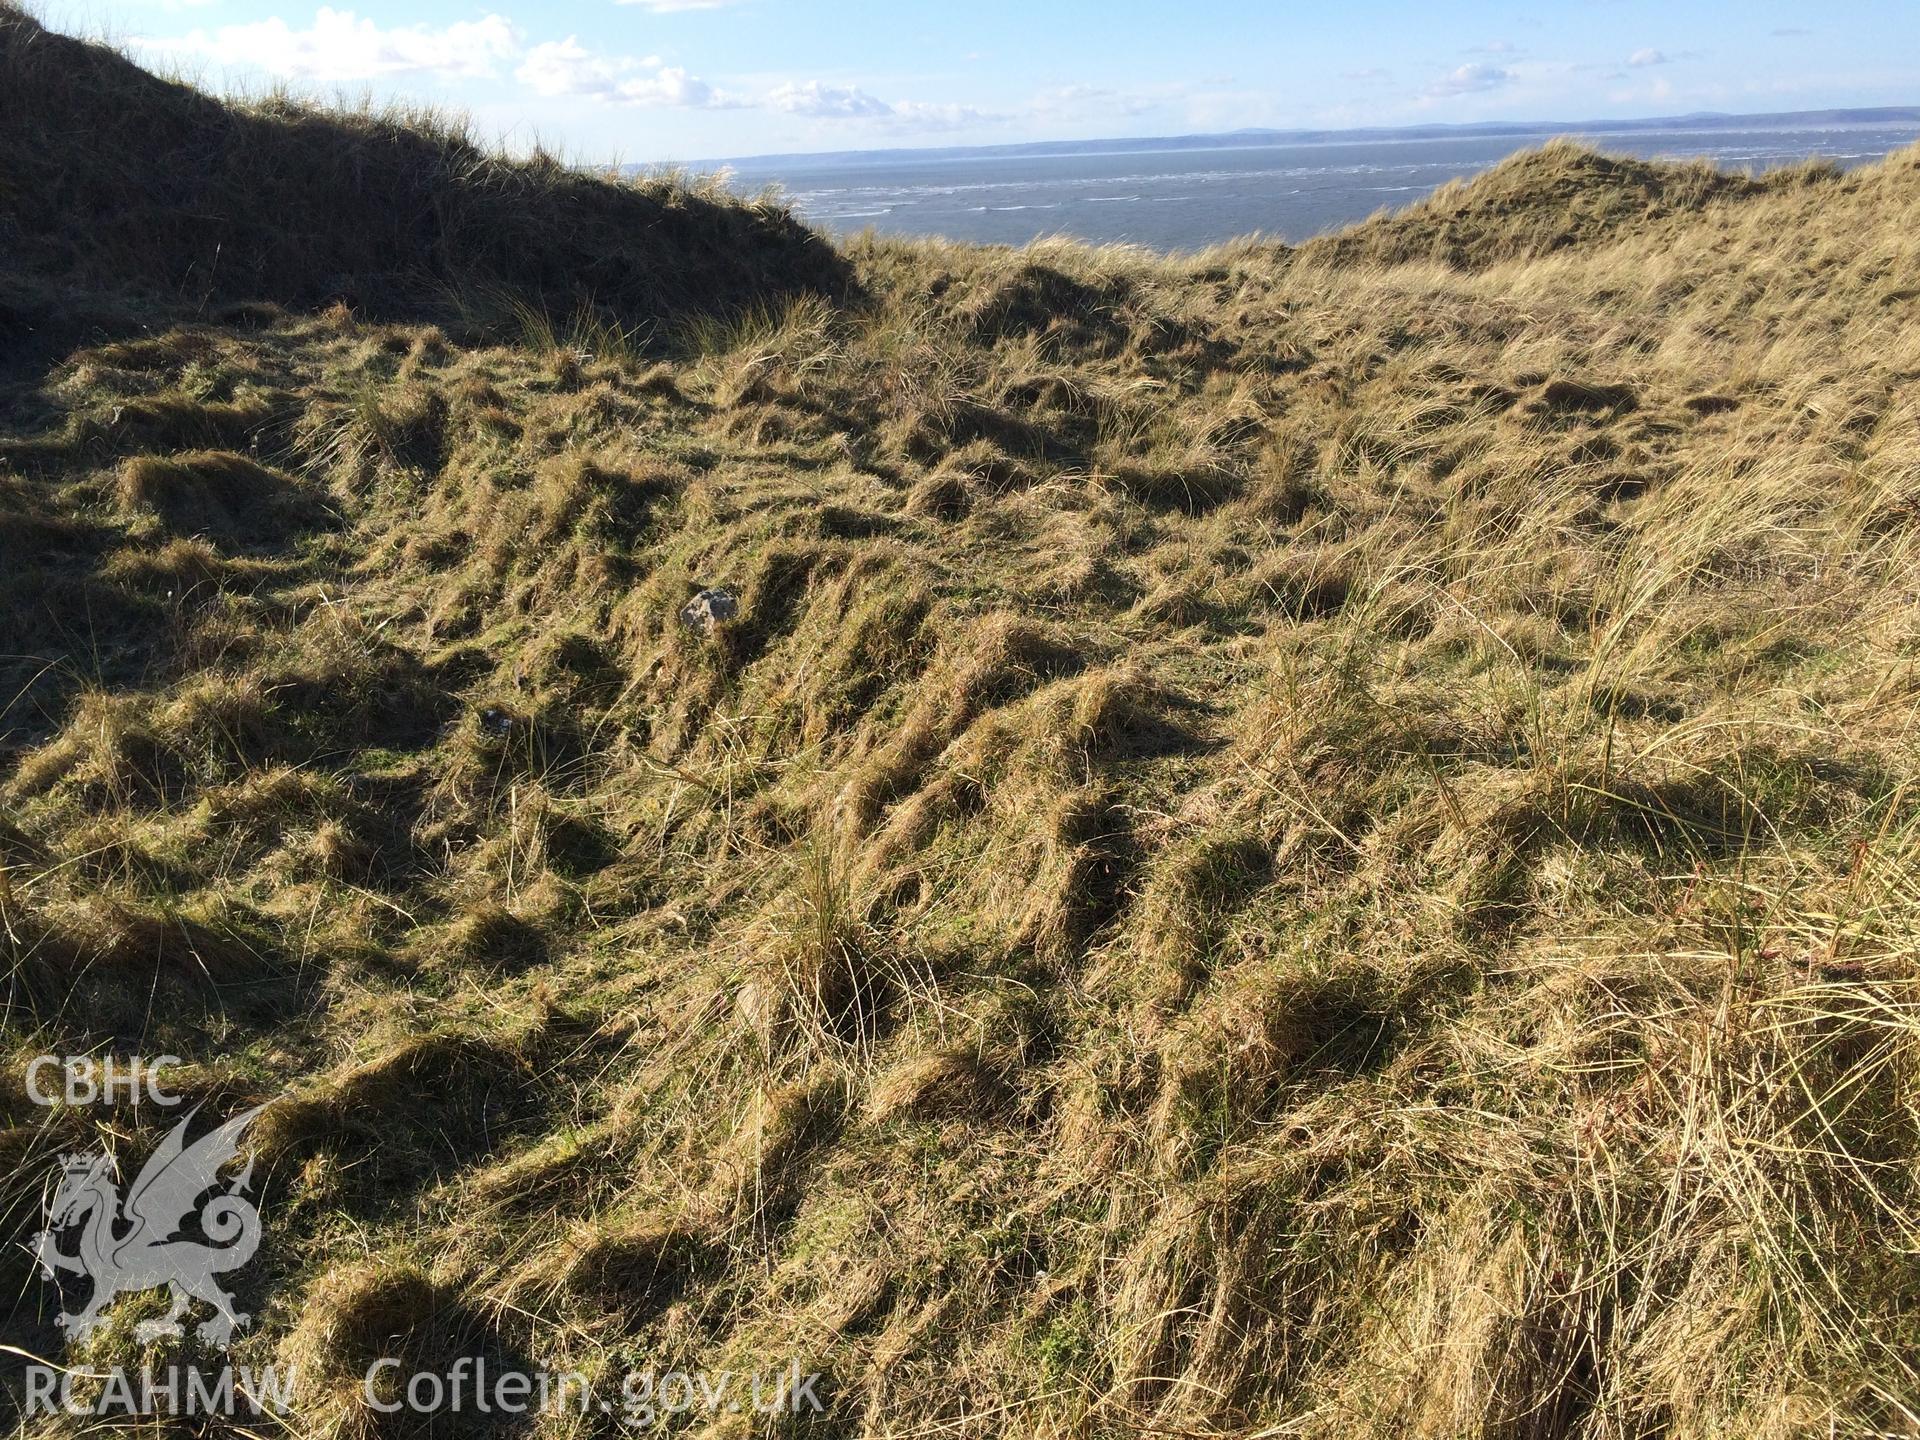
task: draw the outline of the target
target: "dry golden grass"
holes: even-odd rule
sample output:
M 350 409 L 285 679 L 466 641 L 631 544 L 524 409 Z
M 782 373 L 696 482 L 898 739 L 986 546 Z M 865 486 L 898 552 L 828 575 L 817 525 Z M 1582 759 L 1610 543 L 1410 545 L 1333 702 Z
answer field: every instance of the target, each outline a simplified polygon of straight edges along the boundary
M 834 1376 L 833 1434 L 1463 1436 L 1516 1440 L 1911 1434 L 1920 1423 L 1920 967 L 1920 429 L 1920 152 L 1856 171 L 1749 183 L 1553 149 L 1302 251 L 1241 244 L 1182 261 L 1053 243 L 1018 252 L 864 239 L 843 251 L 856 301 L 773 300 L 660 326 L 532 310 L 487 341 L 457 314 L 380 324 L 341 308 L 217 323 L 154 312 L 153 334 L 81 349 L 11 396 L 0 444 L 0 651 L 0 878 L 9 1064 L 46 1048 L 180 1053 L 219 1108 L 279 1097 L 261 1122 L 270 1222 L 241 1356 L 306 1363 L 305 1433 L 386 1434 L 352 1383 L 366 1355 L 500 1354 L 607 1377 L 629 1364 L 750 1369 L 797 1355 Z M 5 1154 L 152 1140 L 151 1116 L 39 1114 L 7 1092 Z M 45 1351 L 49 1301 L 15 1252 L 9 1342 Z M 695 590 L 723 584 L 740 603 L 710 634 L 675 618 Z M 26 1190 L 3 1200 L 11 1234 L 39 1223 Z M 126 1326 L 81 1360 L 129 1359 Z

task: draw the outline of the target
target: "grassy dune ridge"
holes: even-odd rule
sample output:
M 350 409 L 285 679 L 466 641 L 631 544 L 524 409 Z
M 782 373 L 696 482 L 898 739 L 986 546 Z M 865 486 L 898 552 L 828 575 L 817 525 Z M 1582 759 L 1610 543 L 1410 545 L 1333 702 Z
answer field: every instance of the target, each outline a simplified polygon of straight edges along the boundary
M 429 252 L 378 298 L 313 294 L 270 234 L 228 292 L 204 294 L 130 232 L 91 252 L 15 199 L 48 158 L 21 154 L 18 111 L 0 122 L 3 325 L 42 334 L 52 315 L 129 315 L 7 387 L 0 412 L 0 940 L 7 958 L 4 1225 L 30 1237 L 54 1155 L 103 1143 L 135 1162 L 171 1117 L 29 1106 L 18 1073 L 37 1052 L 177 1053 L 210 1113 L 274 1101 L 255 1129 L 268 1238 L 241 1282 L 244 1360 L 300 1363 L 299 1434 L 425 1434 L 360 1397 L 370 1357 L 443 1370 L 459 1354 L 617 1378 L 634 1367 L 825 1370 L 836 1399 L 814 1435 L 1687 1437 L 1912 1434 L 1920 1411 L 1920 795 L 1920 327 L 1920 152 L 1755 181 L 1548 146 L 1410 209 L 1298 249 L 1248 242 L 1177 260 L 1052 242 L 1017 251 L 866 238 L 832 251 L 766 206 L 568 175 L 486 192 L 537 245 L 465 288 L 466 251 Z M 662 205 L 682 218 L 631 238 L 628 285 L 574 284 L 576 243 L 536 208 L 556 193 L 596 215 Z M 45 95 L 105 57 L 0 10 L 0 77 L 40 71 Z M 306 113 L 244 118 L 250 164 L 297 136 L 304 174 L 374 122 Z M 10 1246 L 8 1344 L 57 1355 L 54 1294 Z M 155 1291 L 65 1363 L 135 1363 Z M 703 635 L 675 617 L 702 585 L 731 587 L 739 613 Z M 708 290 L 675 279 L 690 246 L 733 278 Z M 689 1424 L 714 1435 L 786 1433 L 739 1414 Z M 174 87 L 138 81 L 185 114 L 229 114 Z M 599 1435 L 600 1417 L 553 1416 L 531 1434 Z
M 276 94 L 240 106 L 146 73 L 114 51 L 48 31 L 9 3 L 0 11 L 0 192 L 11 212 L 0 236 L 18 259 L 89 288 L 138 286 L 192 305 L 238 300 L 310 305 L 341 300 L 362 313 L 390 315 L 451 295 L 470 309 L 529 305 L 563 314 L 596 304 L 659 324 L 688 310 L 738 306 L 775 294 L 843 289 L 846 269 L 829 245 L 772 203 L 742 203 L 713 186 L 670 178 L 624 185 L 570 167 L 544 150 L 523 161 L 508 161 L 478 146 L 464 124 L 426 110 L 325 111 Z

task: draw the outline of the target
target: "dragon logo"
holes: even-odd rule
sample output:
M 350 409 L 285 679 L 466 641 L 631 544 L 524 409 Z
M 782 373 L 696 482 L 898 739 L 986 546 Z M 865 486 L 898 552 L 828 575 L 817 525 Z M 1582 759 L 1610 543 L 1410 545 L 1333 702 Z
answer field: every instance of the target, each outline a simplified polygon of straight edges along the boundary
M 197 1330 L 202 1340 L 222 1349 L 250 1317 L 233 1309 L 233 1297 L 214 1280 L 217 1275 L 240 1268 L 255 1254 L 262 1233 L 256 1205 L 242 1196 L 251 1184 L 252 1161 L 219 1193 L 200 1199 L 220 1185 L 218 1171 L 237 1156 L 241 1134 L 265 1106 L 235 1116 L 188 1146 L 184 1135 L 198 1107 L 173 1128 L 148 1160 L 122 1200 L 116 1185 L 113 1161 L 107 1153 L 63 1157 L 60 1178 L 34 1250 L 43 1274 L 51 1280 L 61 1271 L 86 1276 L 94 1288 L 85 1309 L 57 1318 L 70 1340 L 85 1340 L 100 1323 L 103 1312 L 117 1296 L 168 1286 L 173 1302 L 165 1319 L 142 1322 L 135 1329 L 140 1342 L 183 1335 L 182 1317 L 193 1298 L 211 1305 L 216 1313 Z M 64 1254 L 57 1243 L 60 1233 L 78 1228 L 78 1253 Z M 196 1207 L 203 1240 L 179 1236 Z

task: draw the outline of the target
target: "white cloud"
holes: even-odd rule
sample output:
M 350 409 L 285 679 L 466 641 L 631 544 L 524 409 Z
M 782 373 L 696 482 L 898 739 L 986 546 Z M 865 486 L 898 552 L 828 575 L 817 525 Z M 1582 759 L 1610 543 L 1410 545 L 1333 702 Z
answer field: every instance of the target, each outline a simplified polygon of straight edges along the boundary
M 585 99 L 615 106 L 712 110 L 760 107 L 814 119 L 868 121 L 898 132 L 947 132 L 1002 122 L 1008 117 L 969 105 L 912 100 L 888 101 L 858 87 L 791 81 L 753 97 L 728 91 L 657 55 L 639 57 L 594 50 L 573 35 L 528 46 L 514 24 L 497 13 L 440 27 L 419 23 L 388 28 L 352 10 L 321 6 L 310 25 L 298 28 L 281 18 L 193 30 L 183 36 L 146 38 L 135 43 L 149 50 L 321 83 L 359 82 L 410 76 L 493 80 L 506 65 L 520 84 L 540 97 Z M 618 0 L 656 13 L 723 8 L 737 0 Z M 209 0 L 149 0 L 166 5 L 213 3 Z
M 1511 71 L 1499 66 L 1476 62 L 1457 67 L 1428 88 L 1427 94 L 1432 97 L 1442 97 L 1489 91 L 1510 84 L 1515 77 Z
M 681 67 L 662 66 L 620 84 L 619 95 L 624 102 L 646 106 L 666 106 L 690 108 L 733 108 L 742 103 L 720 93 L 709 84 Z
M 1642 68 L 1661 65 L 1669 63 L 1668 58 L 1664 53 L 1652 46 L 1636 50 L 1628 59 L 1628 64 L 1633 67 Z
M 579 44 L 577 37 L 570 36 L 563 41 L 541 43 L 531 48 L 516 71 L 516 78 L 540 94 L 548 96 L 610 94 L 618 80 L 618 65 L 598 56 Z
M 653 108 L 668 107 L 707 109 L 736 108 L 746 102 L 721 91 L 681 67 L 665 65 L 659 57 L 603 56 L 582 46 L 574 35 L 562 41 L 541 43 L 529 49 L 514 75 L 537 93 L 548 97 L 575 96 L 595 98 L 614 103 Z
M 1043 120 L 1058 122 L 1088 122 L 1116 116 L 1136 117 L 1161 107 L 1166 101 L 1179 99 L 1184 92 L 1176 86 L 1159 95 L 1115 90 L 1087 84 L 1073 84 L 1042 92 L 1034 97 L 1027 108 L 1031 115 Z
M 968 105 L 910 100 L 888 101 L 857 87 L 828 85 L 818 81 L 784 83 L 765 95 L 765 106 L 784 113 L 818 119 L 875 121 L 892 130 L 907 132 L 937 132 L 958 130 L 1002 122 L 1007 116 Z
M 148 48 L 174 53 L 202 56 L 220 64 L 256 67 L 273 74 L 324 82 L 360 81 L 409 74 L 432 74 L 462 78 L 491 78 L 498 63 L 519 52 L 519 34 L 507 18 L 494 14 L 437 28 L 420 23 L 388 29 L 351 11 L 322 6 L 308 28 L 296 29 L 280 18 L 192 31 L 185 36 L 156 38 L 139 42 Z
M 872 118 L 895 114 L 895 107 L 880 99 L 857 88 L 827 86 L 816 80 L 801 84 L 788 82 L 768 94 L 767 103 L 776 109 L 787 113 L 819 118 Z
M 351 82 L 409 75 L 494 79 L 501 64 L 520 58 L 514 77 L 537 94 L 550 97 L 577 96 L 637 107 L 711 109 L 737 108 L 753 102 L 719 89 L 681 66 L 669 65 L 657 56 L 602 55 L 583 46 L 575 36 L 525 47 L 518 29 L 496 13 L 440 28 L 419 24 L 388 29 L 352 11 L 321 7 L 310 27 L 296 29 L 280 18 L 194 31 L 184 36 L 139 41 L 149 49 L 180 55 L 202 56 L 224 65 L 255 67 L 273 74 L 320 82 Z M 652 4 L 680 7 L 717 4 L 721 0 L 649 0 Z
M 922 131 L 956 130 L 1000 121 L 1003 116 L 967 105 L 910 101 L 902 101 L 892 104 L 890 118 L 899 128 Z

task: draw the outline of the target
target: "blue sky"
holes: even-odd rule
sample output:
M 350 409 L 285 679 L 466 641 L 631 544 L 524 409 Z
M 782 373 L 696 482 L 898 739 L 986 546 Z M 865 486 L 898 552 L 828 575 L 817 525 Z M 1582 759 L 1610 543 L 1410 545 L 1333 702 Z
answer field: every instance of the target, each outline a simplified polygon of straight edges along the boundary
M 482 134 L 521 150 L 538 140 L 581 160 L 692 160 L 754 153 L 1170 134 L 1242 128 L 1627 117 L 1708 109 L 1738 111 L 1920 103 L 1920 7 L 1869 0 L 1838 6 L 1770 0 L 1717 4 L 1608 0 L 1552 4 L 1256 3 L 1251 0 L 971 0 L 913 5 L 864 0 L 240 0 L 40 0 L 41 14 L 58 28 L 109 36 L 151 62 L 216 88 L 257 89 L 276 82 L 313 95 L 419 99 L 466 109 Z

